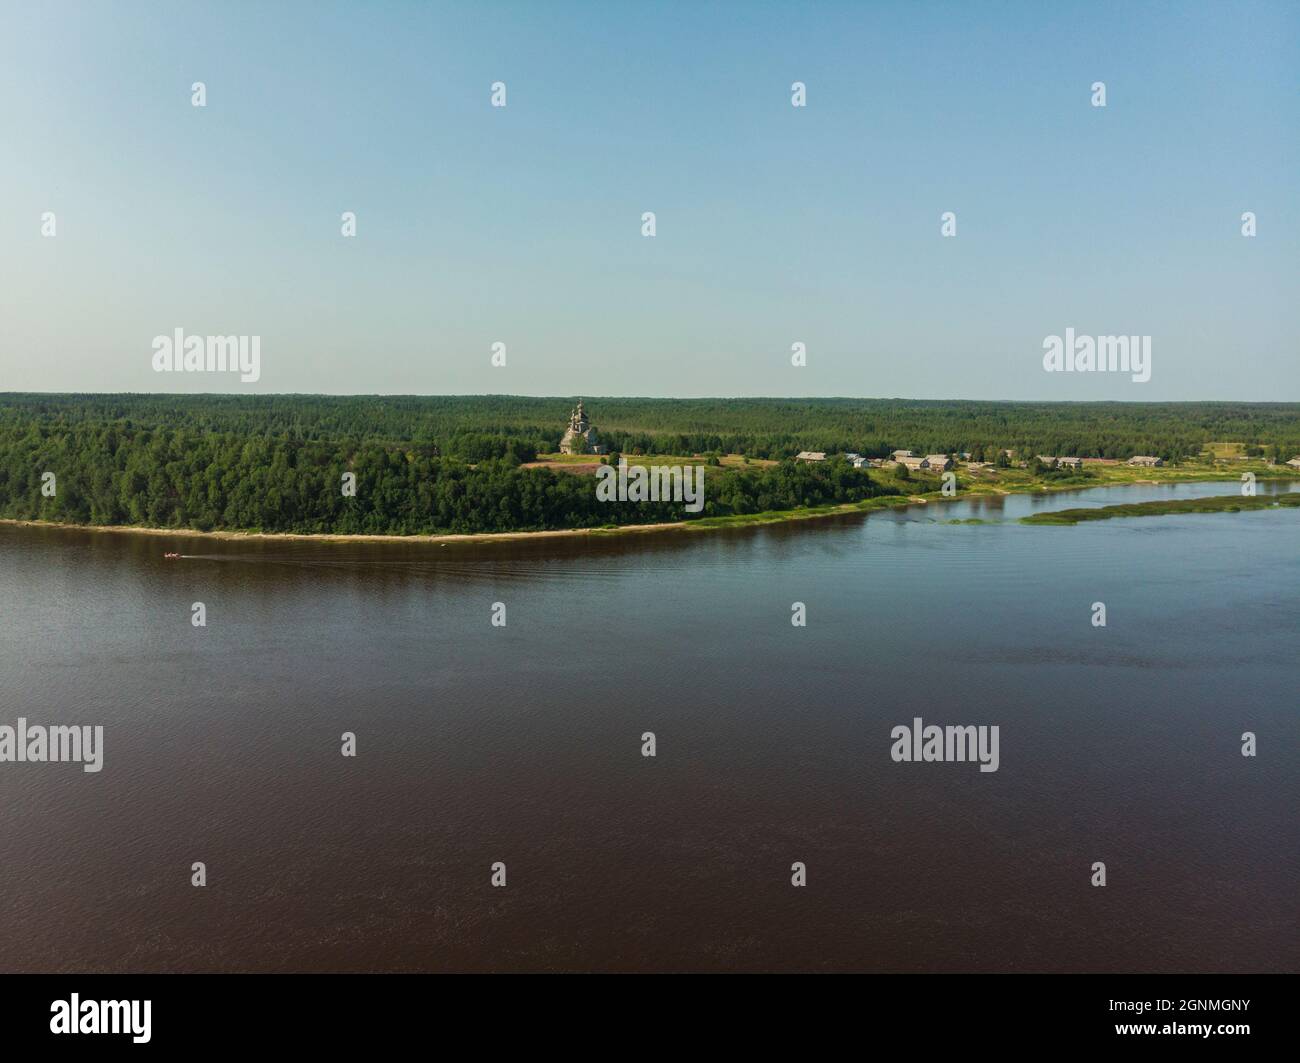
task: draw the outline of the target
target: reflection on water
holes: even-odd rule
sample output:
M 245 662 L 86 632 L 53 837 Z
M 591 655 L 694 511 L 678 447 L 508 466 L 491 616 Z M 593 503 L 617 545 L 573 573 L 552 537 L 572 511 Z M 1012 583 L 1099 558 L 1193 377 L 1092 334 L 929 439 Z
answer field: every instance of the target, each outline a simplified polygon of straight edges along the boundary
M 842 969 L 855 970 L 1285 970 L 1297 966 L 1297 774 L 1294 641 L 1300 617 L 1296 511 L 1143 518 L 1064 528 L 1022 527 L 1019 516 L 1044 509 L 1229 493 L 1234 483 L 979 498 L 754 529 L 465 544 L 351 544 L 142 536 L 0 526 L 0 720 L 104 725 L 104 770 L 95 776 L 66 765 L 0 764 L 0 899 L 13 932 L 0 937 L 0 968 L 156 970 Z M 916 716 L 933 723 L 998 724 L 1002 766 L 989 775 L 958 764 L 893 764 L 889 729 Z M 1243 731 L 1259 734 L 1260 757 L 1239 756 Z M 490 888 L 490 864 L 506 861 L 509 886 Z M 1088 886 L 1093 861 L 1107 862 L 1109 886 Z M 210 885 L 190 887 L 190 864 L 202 860 Z M 808 887 L 789 885 L 795 859 L 808 865 Z M 791 627 L 791 602 L 806 603 L 808 627 Z M 340 756 L 342 732 L 357 734 L 358 757 Z M 1107 603 L 1108 627 L 1090 626 L 1094 601 Z M 658 756 L 640 756 L 643 732 L 656 732 Z M 193 602 L 206 604 L 207 627 L 190 626 Z M 493 602 L 506 604 L 507 626 L 491 626 Z

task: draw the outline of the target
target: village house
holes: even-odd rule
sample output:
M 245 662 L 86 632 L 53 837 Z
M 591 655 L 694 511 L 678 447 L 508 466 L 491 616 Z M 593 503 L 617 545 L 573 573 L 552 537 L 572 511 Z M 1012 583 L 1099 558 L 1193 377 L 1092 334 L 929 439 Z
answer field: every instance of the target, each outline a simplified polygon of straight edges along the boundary
M 852 466 L 859 469 L 869 467 L 871 463 L 869 459 L 859 455 L 854 455 L 851 460 Z
M 1300 456 L 1289 459 L 1285 464 L 1296 469 L 1300 469 Z
M 926 458 L 909 455 L 897 458 L 897 463 L 905 467 L 910 471 L 923 471 L 929 469 L 929 464 Z
M 1154 467 L 1160 467 L 1164 465 L 1164 460 L 1157 456 L 1140 455 L 1131 457 L 1127 463 L 1131 466 Z
M 826 460 L 826 452 L 821 452 L 800 451 L 795 460 L 810 462 L 819 462 Z
M 915 456 L 911 450 L 896 450 L 892 452 L 891 457 L 896 461 L 900 461 L 904 458 L 911 458 Z
M 931 454 L 926 457 L 925 462 L 929 470 L 933 472 L 939 472 L 953 469 L 953 463 L 950 457 L 944 454 Z

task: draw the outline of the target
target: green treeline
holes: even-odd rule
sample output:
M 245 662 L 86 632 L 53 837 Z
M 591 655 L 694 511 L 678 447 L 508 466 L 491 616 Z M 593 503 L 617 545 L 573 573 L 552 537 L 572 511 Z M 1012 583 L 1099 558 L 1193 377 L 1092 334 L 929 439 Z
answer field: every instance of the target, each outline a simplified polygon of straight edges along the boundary
M 1039 454 L 1113 458 L 1152 453 L 1170 461 L 1198 454 L 1207 441 L 1241 441 L 1265 456 L 1288 458 L 1300 452 L 1300 403 L 1080 403 L 835 399 L 641 399 L 584 397 L 603 441 L 616 451 L 677 454 L 734 453 L 779 460 L 803 450 L 852 451 L 879 458 L 898 448 L 925 453 L 970 453 L 991 461 L 998 449 L 1012 449 L 1019 455 Z M 473 461 L 505 456 L 508 447 L 525 462 L 535 453 L 555 451 L 567 423 L 574 399 L 501 396 L 444 396 L 42 395 L 0 394 L 0 424 L 14 418 L 60 427 L 87 422 L 162 429 L 172 428 L 309 442 L 417 444 L 433 446 L 441 456 Z
M 707 467 L 704 511 L 686 514 L 683 502 L 601 502 L 596 497 L 596 479 L 589 475 L 520 468 L 516 457 L 489 458 L 472 467 L 460 459 L 438 456 L 435 445 L 399 445 L 377 442 L 305 440 L 273 435 L 247 436 L 182 428 L 143 428 L 133 423 L 80 421 L 53 425 L 6 416 L 0 427 L 0 517 L 101 525 L 127 524 L 209 530 L 394 535 L 539 530 L 670 521 L 699 516 L 721 516 L 861 500 L 897 490 L 875 484 L 864 474 L 839 461 L 817 466 L 794 463 L 746 471 Z M 51 498 L 42 493 L 42 473 L 54 472 L 56 491 Z M 343 473 L 355 474 L 356 496 L 343 496 Z
M 42 395 L 0 394 L 0 517 L 84 523 L 338 534 L 430 534 L 553 529 L 689 519 L 682 503 L 600 503 L 592 477 L 519 466 L 557 448 L 573 400 L 512 397 Z M 901 490 L 891 476 L 887 486 L 838 460 L 812 465 L 783 461 L 802 449 L 883 455 L 896 448 L 991 457 L 1004 446 L 1020 453 L 1115 457 L 1147 452 L 1173 460 L 1198 453 L 1206 441 L 1238 440 L 1286 458 L 1300 452 L 1300 404 L 1079 404 L 790 399 L 701 400 L 593 399 L 587 405 L 603 441 L 633 461 L 639 453 L 691 455 L 730 453 L 781 460 L 777 467 L 707 468 L 706 518 L 856 501 Z M 41 490 L 43 472 L 55 473 L 58 491 L 49 498 Z M 343 496 L 343 474 L 356 476 L 356 497 Z

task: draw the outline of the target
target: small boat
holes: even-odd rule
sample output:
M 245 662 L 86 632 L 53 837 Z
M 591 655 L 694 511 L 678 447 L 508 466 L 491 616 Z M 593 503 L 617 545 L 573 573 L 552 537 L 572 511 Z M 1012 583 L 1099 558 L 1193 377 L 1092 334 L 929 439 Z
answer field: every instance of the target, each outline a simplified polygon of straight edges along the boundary
M 178 559 L 182 556 L 177 552 L 164 552 L 164 559 Z

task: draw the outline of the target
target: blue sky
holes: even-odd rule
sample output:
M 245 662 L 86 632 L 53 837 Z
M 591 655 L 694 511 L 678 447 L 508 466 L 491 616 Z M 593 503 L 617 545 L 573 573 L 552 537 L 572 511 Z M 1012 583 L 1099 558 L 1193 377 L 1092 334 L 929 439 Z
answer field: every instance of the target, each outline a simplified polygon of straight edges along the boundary
M 868 3 L 64 4 L 4 5 L 0 30 L 0 390 L 666 395 L 830 395 L 956 398 L 1300 400 L 1300 4 Z M 263 372 L 257 384 L 151 370 L 151 338 L 179 327 L 189 333 L 261 335 Z M 1043 338 L 1065 331 L 1152 336 L 1152 379 L 1043 372 Z M 357 212 L 358 237 L 340 237 L 340 213 Z M 957 212 L 957 237 L 940 237 L 941 212 Z M 808 107 L 790 106 L 791 82 L 807 83 Z M 490 107 L 492 82 L 507 83 L 508 107 Z M 1257 213 L 1258 236 L 1240 236 L 1242 211 Z M 808 366 L 790 366 L 790 344 L 807 343 Z M 492 342 L 507 343 L 507 367 L 489 365 Z M 1091 83 L 1106 82 L 1107 107 L 1090 106 Z M 206 82 L 207 107 L 190 106 L 192 82 Z M 657 236 L 641 237 L 641 212 L 656 212 Z M 56 212 L 57 237 L 40 235 L 42 212 Z

